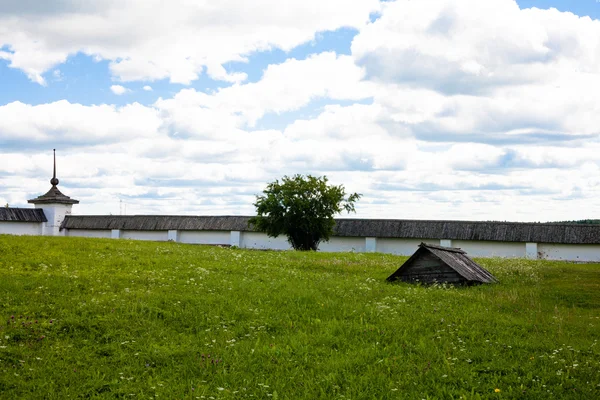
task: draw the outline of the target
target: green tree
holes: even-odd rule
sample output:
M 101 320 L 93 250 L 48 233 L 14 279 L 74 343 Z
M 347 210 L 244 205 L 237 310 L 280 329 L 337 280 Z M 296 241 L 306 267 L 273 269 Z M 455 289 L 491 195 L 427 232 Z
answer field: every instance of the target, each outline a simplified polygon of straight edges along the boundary
M 269 184 L 254 204 L 258 215 L 250 219 L 250 223 L 258 230 L 266 233 L 271 237 L 286 235 L 291 246 L 297 250 L 317 250 L 319 243 L 328 240 L 332 234 L 335 222 L 333 216 L 344 211 L 355 212 L 354 203 L 360 199 L 361 194 L 354 193 L 347 196 L 343 185 L 336 186 L 328 184 L 327 176 L 317 177 L 309 175 L 305 176 L 297 174 L 292 177 L 284 176 L 281 181 L 277 180 Z

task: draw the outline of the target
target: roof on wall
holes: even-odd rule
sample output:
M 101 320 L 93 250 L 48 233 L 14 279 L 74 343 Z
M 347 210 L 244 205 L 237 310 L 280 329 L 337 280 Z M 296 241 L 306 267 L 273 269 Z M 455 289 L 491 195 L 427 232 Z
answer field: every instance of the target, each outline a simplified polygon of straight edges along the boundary
M 58 189 L 56 185 L 53 185 L 48 192 L 43 195 L 36 197 L 38 198 L 28 200 L 28 203 L 37 204 L 79 204 L 79 201 L 71 198 L 65 195 Z
M 539 223 L 418 220 L 369 219 L 337 219 L 333 235 L 344 237 L 367 237 L 421 239 L 437 239 L 516 242 L 575 244 L 600 244 L 600 225 Z M 134 230 L 215 230 L 254 231 L 248 224 L 249 216 L 67 216 L 61 228 L 98 230 L 109 229 Z
M 338 236 L 361 236 L 385 238 L 442 239 L 459 240 L 518 242 L 579 244 L 600 244 L 600 225 L 540 223 L 534 223 L 466 221 L 420 220 L 349 219 L 337 219 L 336 224 L 336 231 Z
M 99 230 L 113 229 L 130 230 L 210 230 L 233 231 L 246 231 L 253 230 L 248 227 L 248 221 L 250 217 L 242 216 L 145 216 L 141 215 L 131 216 L 71 216 L 66 217 L 60 229 L 76 229 Z
M 410 274 L 410 267 L 414 260 L 427 253 L 431 253 L 449 267 L 451 268 L 468 282 L 473 283 L 477 282 L 482 283 L 492 283 L 497 282 L 496 278 L 474 261 L 467 256 L 466 252 L 458 248 L 446 247 L 421 243 L 418 250 L 395 272 L 386 280 L 393 281 L 406 274 Z
M 5 222 L 47 222 L 47 219 L 42 209 L 21 208 L 7 207 L 0 207 L 0 221 Z

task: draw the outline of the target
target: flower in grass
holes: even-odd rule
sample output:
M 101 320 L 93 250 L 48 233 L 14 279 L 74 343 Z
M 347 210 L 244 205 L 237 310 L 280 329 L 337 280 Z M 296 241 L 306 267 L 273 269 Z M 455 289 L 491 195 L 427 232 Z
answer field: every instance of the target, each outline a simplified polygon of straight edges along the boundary
M 502 392 L 501 391 L 501 389 L 497 388 L 493 391 L 496 393 Z

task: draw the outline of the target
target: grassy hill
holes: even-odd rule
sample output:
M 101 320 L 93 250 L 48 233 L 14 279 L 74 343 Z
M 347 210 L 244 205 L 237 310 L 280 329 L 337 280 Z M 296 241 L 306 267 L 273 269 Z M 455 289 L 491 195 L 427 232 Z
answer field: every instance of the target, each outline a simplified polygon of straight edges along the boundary
M 546 398 L 600 398 L 600 265 L 518 260 L 478 260 L 502 282 L 496 285 L 462 288 L 385 283 L 385 279 L 407 258 L 378 254 L 341 254 L 256 251 L 164 243 L 96 239 L 0 236 L 0 399 L 124 398 L 195 399 L 283 399 Z

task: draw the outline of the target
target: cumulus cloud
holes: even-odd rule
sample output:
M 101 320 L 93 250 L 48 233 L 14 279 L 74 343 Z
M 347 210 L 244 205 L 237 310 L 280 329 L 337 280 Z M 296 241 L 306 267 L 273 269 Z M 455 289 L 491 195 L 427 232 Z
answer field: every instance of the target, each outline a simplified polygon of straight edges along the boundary
M 58 8 L 29 9 L 27 1 L 17 5 L 28 20 L 41 22 L 37 28 L 21 17 L 10 23 L 27 33 L 15 35 L 0 23 L 0 56 L 35 79 L 78 50 L 109 61 L 116 80 L 163 79 L 187 83 L 203 72 L 232 85 L 213 91 L 186 88 L 148 105 L 84 105 L 66 101 L 32 105 L 16 101 L 0 107 L 0 150 L 3 162 L 0 171 L 0 204 L 44 192 L 51 147 L 68 148 L 70 152 L 60 157 L 67 193 L 83 200 L 77 212 L 106 213 L 111 204 L 118 210 L 118 196 L 127 197 L 131 213 L 252 214 L 252 201 L 268 181 L 293 173 L 327 174 L 332 182 L 364 194 L 357 208 L 360 217 L 529 220 L 589 218 L 600 206 L 600 98 L 593 88 L 600 87 L 600 22 L 553 10 L 521 9 L 511 0 L 470 1 L 384 2 L 378 19 L 367 23 L 369 12 L 380 6 L 372 1 L 333 3 L 332 8 L 322 7 L 283 10 L 263 0 L 256 7 L 271 7 L 268 14 L 232 0 L 225 5 L 241 4 L 243 8 L 228 15 L 218 6 L 201 18 L 199 6 L 182 3 L 179 13 L 157 1 L 131 35 L 118 37 L 130 23 L 117 20 L 114 32 L 95 32 L 115 12 L 116 3 L 98 2 L 73 11 L 73 1 L 63 1 Z M 348 55 L 327 51 L 266 66 L 259 81 L 247 83 L 243 65 L 236 72 L 227 68 L 227 60 L 249 61 L 248 55 L 273 48 L 290 49 L 313 38 L 315 32 L 343 26 L 358 28 Z M 78 35 L 70 42 L 63 38 L 64 26 L 58 20 Z M 212 21 L 228 21 L 232 29 L 224 32 Z M 280 126 L 269 126 L 268 117 L 282 116 Z M 134 2 L 123 2 L 121 11 L 132 10 Z M 16 184 L 11 175 L 19 176 L 23 183 Z
M 147 85 L 145 85 L 144 87 L 143 85 L 143 90 L 146 91 L 151 91 L 153 90 L 151 86 Z
M 0 148 L 19 148 L 24 150 L 50 146 L 53 143 L 69 146 L 91 146 L 102 143 L 124 142 L 138 137 L 151 138 L 158 134 L 161 123 L 156 110 L 135 103 L 120 107 L 107 105 L 87 106 L 75 104 L 62 100 L 57 102 L 33 106 L 19 102 L 14 102 L 0 107 Z
M 348 2 L 344 0 L 328 0 L 326 6 L 319 0 L 292 1 L 260 0 L 249 2 L 242 0 L 225 0 L 213 3 L 178 0 L 167 2 L 156 0 L 141 1 L 129 0 L 120 1 L 100 0 L 87 4 L 72 0 L 46 1 L 42 7 L 36 2 L 22 1 L 17 5 L 2 4 L 0 11 L 0 48 L 7 45 L 9 50 L 0 52 L 0 57 L 9 60 L 10 66 L 24 71 L 33 81 L 44 83 L 43 73 L 63 62 L 71 55 L 81 52 L 110 62 L 110 68 L 115 78 L 125 81 L 168 79 L 172 82 L 188 84 L 196 79 L 205 70 L 212 78 L 232 82 L 242 82 L 247 76 L 242 72 L 228 72 L 222 64 L 232 61 L 247 61 L 247 56 L 255 52 L 273 49 L 289 50 L 313 39 L 318 32 L 331 31 L 344 27 L 363 27 L 369 20 L 369 15 L 380 8 L 378 0 L 363 0 Z
M 114 94 L 118 95 L 122 95 L 126 93 L 131 92 L 131 90 L 120 85 L 111 85 L 110 89 Z
M 63 80 L 63 76 L 62 72 L 58 69 L 56 69 L 52 71 L 52 74 L 54 81 L 61 81 Z
M 331 51 L 311 56 L 303 60 L 289 59 L 280 64 L 268 66 L 259 82 L 240 85 L 236 85 L 218 90 L 215 94 L 209 94 L 192 89 L 182 90 L 171 99 L 157 101 L 157 107 L 163 111 L 173 126 L 173 130 L 180 133 L 185 132 L 192 135 L 201 134 L 212 124 L 222 124 L 224 131 L 247 125 L 251 127 L 267 113 L 280 113 L 297 110 L 317 99 L 350 100 L 360 100 L 369 98 L 373 93 L 374 88 L 370 83 L 362 81 L 364 73 L 362 69 L 354 64 L 351 56 L 339 56 Z
M 500 87 L 538 83 L 547 81 L 582 62 L 586 64 L 586 70 L 597 74 L 600 70 L 600 22 L 553 10 L 519 9 L 517 2 L 506 0 L 492 0 L 484 2 L 468 0 L 458 2 L 447 0 L 433 0 L 428 2 L 400 1 L 386 3 L 381 18 L 361 31 L 352 43 L 352 50 L 361 65 L 365 66 L 370 77 L 380 81 L 397 83 L 420 88 L 427 87 L 445 94 L 484 94 Z
M 391 2 L 385 4 L 380 18 L 363 29 L 353 40 L 352 51 L 358 65 L 364 66 L 366 79 L 381 84 L 375 96 L 375 103 L 385 107 L 394 121 L 410 130 L 417 139 L 435 142 L 475 142 L 500 146 L 527 143 L 541 145 L 573 142 L 570 147 L 598 138 L 600 119 L 598 96 L 591 88 L 600 84 L 600 21 L 554 10 L 520 9 L 515 2 L 507 0 L 491 0 L 485 3 L 472 0 L 457 2 L 446 0 L 433 0 L 429 2 Z

